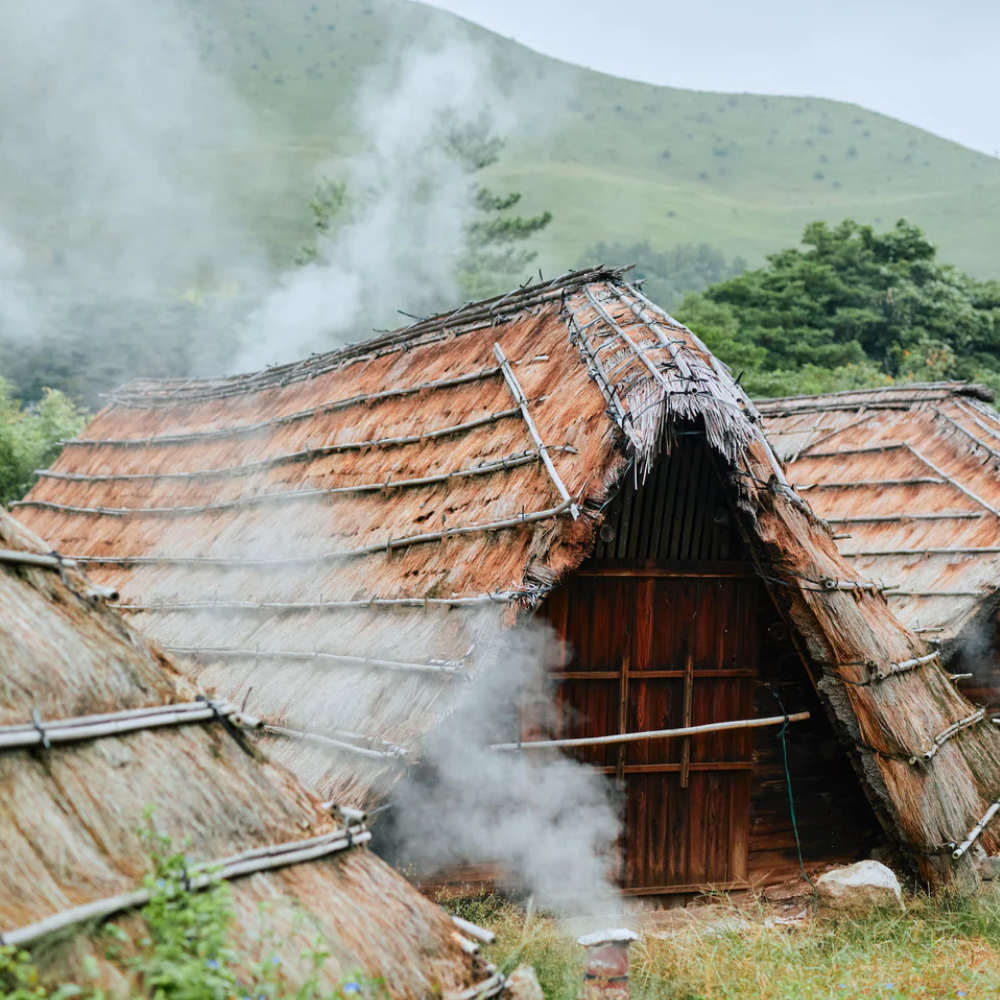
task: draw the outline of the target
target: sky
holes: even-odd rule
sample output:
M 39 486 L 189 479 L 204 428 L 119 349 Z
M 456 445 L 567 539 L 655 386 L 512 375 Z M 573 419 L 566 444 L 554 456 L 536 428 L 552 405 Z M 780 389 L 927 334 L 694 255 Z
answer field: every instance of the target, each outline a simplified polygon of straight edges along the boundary
M 753 4 L 742 0 L 616 0 L 572 0 L 432 0 L 435 4 L 547 54 L 616 75 L 652 83 L 693 89 L 825 97 L 860 104 L 987 153 L 1000 156 L 1000 0 L 758 0 Z

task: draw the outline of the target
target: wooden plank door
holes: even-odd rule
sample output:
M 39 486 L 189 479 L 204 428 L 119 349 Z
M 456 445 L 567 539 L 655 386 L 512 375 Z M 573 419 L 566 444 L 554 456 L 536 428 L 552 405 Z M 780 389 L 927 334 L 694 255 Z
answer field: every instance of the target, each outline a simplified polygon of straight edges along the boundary
M 669 568 L 624 569 L 593 562 L 548 598 L 546 616 L 565 643 L 566 652 L 556 671 L 556 728 L 561 736 L 589 736 L 669 728 L 752 717 L 758 650 L 757 619 L 760 584 L 745 564 L 717 564 L 713 569 Z M 744 885 L 747 877 L 751 772 L 751 732 L 740 731 L 581 749 L 576 755 L 621 782 L 625 805 L 622 869 L 622 889 L 633 894 L 693 891 L 707 886 L 734 887 Z

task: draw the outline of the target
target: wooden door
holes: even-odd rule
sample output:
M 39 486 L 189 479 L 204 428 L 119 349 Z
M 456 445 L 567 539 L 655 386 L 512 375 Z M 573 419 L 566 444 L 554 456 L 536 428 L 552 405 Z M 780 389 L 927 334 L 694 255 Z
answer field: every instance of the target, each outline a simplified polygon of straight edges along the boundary
M 593 560 L 549 597 L 545 614 L 568 649 L 556 671 L 557 731 L 563 736 L 587 736 L 670 728 L 752 717 L 758 651 L 757 612 L 762 590 L 749 565 L 742 562 L 629 568 L 619 562 Z M 621 885 L 628 894 L 645 894 L 693 891 L 709 886 L 734 888 L 747 884 L 751 759 L 750 730 L 586 748 L 576 754 L 620 782 L 625 804 Z

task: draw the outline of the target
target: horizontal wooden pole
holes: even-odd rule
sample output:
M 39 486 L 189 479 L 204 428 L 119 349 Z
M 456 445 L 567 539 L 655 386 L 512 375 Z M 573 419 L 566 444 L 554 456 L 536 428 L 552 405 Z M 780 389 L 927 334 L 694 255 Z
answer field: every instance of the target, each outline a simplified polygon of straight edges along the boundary
M 194 515 L 283 503 L 371 493 L 383 493 L 395 490 L 424 487 L 450 483 L 459 479 L 491 475 L 538 462 L 538 455 L 533 451 L 513 454 L 479 465 L 428 476 L 394 480 L 387 478 L 381 481 L 348 486 L 269 491 L 241 496 L 235 499 L 196 505 L 129 507 L 114 507 L 71 505 L 47 500 L 29 499 L 16 501 L 9 506 L 19 508 L 26 507 L 97 516 L 124 517 L 137 516 L 177 516 Z
M 167 565 L 237 570 L 254 568 L 267 569 L 346 561 L 420 545 L 473 534 L 514 529 L 523 525 L 556 518 L 569 511 L 572 506 L 571 501 L 563 501 L 559 506 L 492 521 L 458 526 L 420 534 L 388 538 L 384 541 L 357 548 L 298 556 L 259 558 L 247 558 L 234 556 L 104 555 L 75 555 L 74 559 L 83 564 L 112 565 L 123 567 Z
M 555 681 L 605 681 L 619 679 L 620 671 L 610 670 L 591 671 L 579 670 L 577 671 L 552 671 L 548 676 Z M 707 680 L 737 678 L 749 678 L 757 676 L 757 671 L 746 668 L 695 669 L 693 678 Z M 682 679 L 687 675 L 683 669 L 644 669 L 631 666 L 629 673 L 630 681 L 669 679 Z
M 0 563 L 19 565 L 26 565 L 59 570 L 66 567 L 72 568 L 76 566 L 76 562 L 71 558 L 65 558 L 53 554 L 39 553 L 21 550 L 0 549 Z
M 711 761 L 707 762 L 691 762 L 687 766 L 691 772 L 743 772 L 753 770 L 755 764 L 751 761 Z M 645 764 L 625 764 L 623 770 L 625 775 L 633 774 L 678 773 L 682 770 L 682 763 L 649 763 Z M 613 774 L 617 773 L 617 766 L 601 766 L 594 768 L 602 773 Z
M 292 842 L 249 850 L 219 861 L 192 866 L 189 882 L 192 889 L 198 890 L 205 888 L 216 880 L 228 880 L 255 873 L 313 860 L 371 840 L 371 832 L 358 826 L 297 842 Z M 149 889 L 139 889 L 71 908 L 25 926 L 0 933 L 0 943 L 16 947 L 22 947 L 58 931 L 83 922 L 101 921 L 118 913 L 145 905 L 150 899 Z
M 564 748 L 614 744 L 697 735 L 724 731 L 757 728 L 779 725 L 789 722 L 804 721 L 810 719 L 810 712 L 806 711 L 788 715 L 713 723 L 688 727 L 606 735 L 602 736 L 495 744 L 490 749 L 502 751 L 514 751 L 553 748 Z

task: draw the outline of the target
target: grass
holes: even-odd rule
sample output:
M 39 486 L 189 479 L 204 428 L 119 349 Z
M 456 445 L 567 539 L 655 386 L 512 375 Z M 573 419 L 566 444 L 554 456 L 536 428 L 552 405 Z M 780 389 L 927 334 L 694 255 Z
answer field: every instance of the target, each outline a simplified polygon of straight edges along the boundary
M 978 1000 L 1000 996 L 1000 892 L 991 889 L 976 897 L 950 895 L 909 897 L 907 913 L 880 911 L 857 917 L 813 917 L 798 925 L 774 924 L 766 907 L 721 901 L 707 910 L 708 919 L 670 921 L 669 929 L 645 934 L 632 946 L 631 983 L 633 1000 L 840 1000 L 858 998 L 885 1000 L 925 1000 L 943 998 Z M 506 970 L 523 961 L 534 965 L 547 1000 L 575 1000 L 580 988 L 582 951 L 553 918 L 529 914 L 519 906 L 493 896 L 451 905 L 467 918 L 498 931 L 498 942 L 488 949 L 490 959 Z

